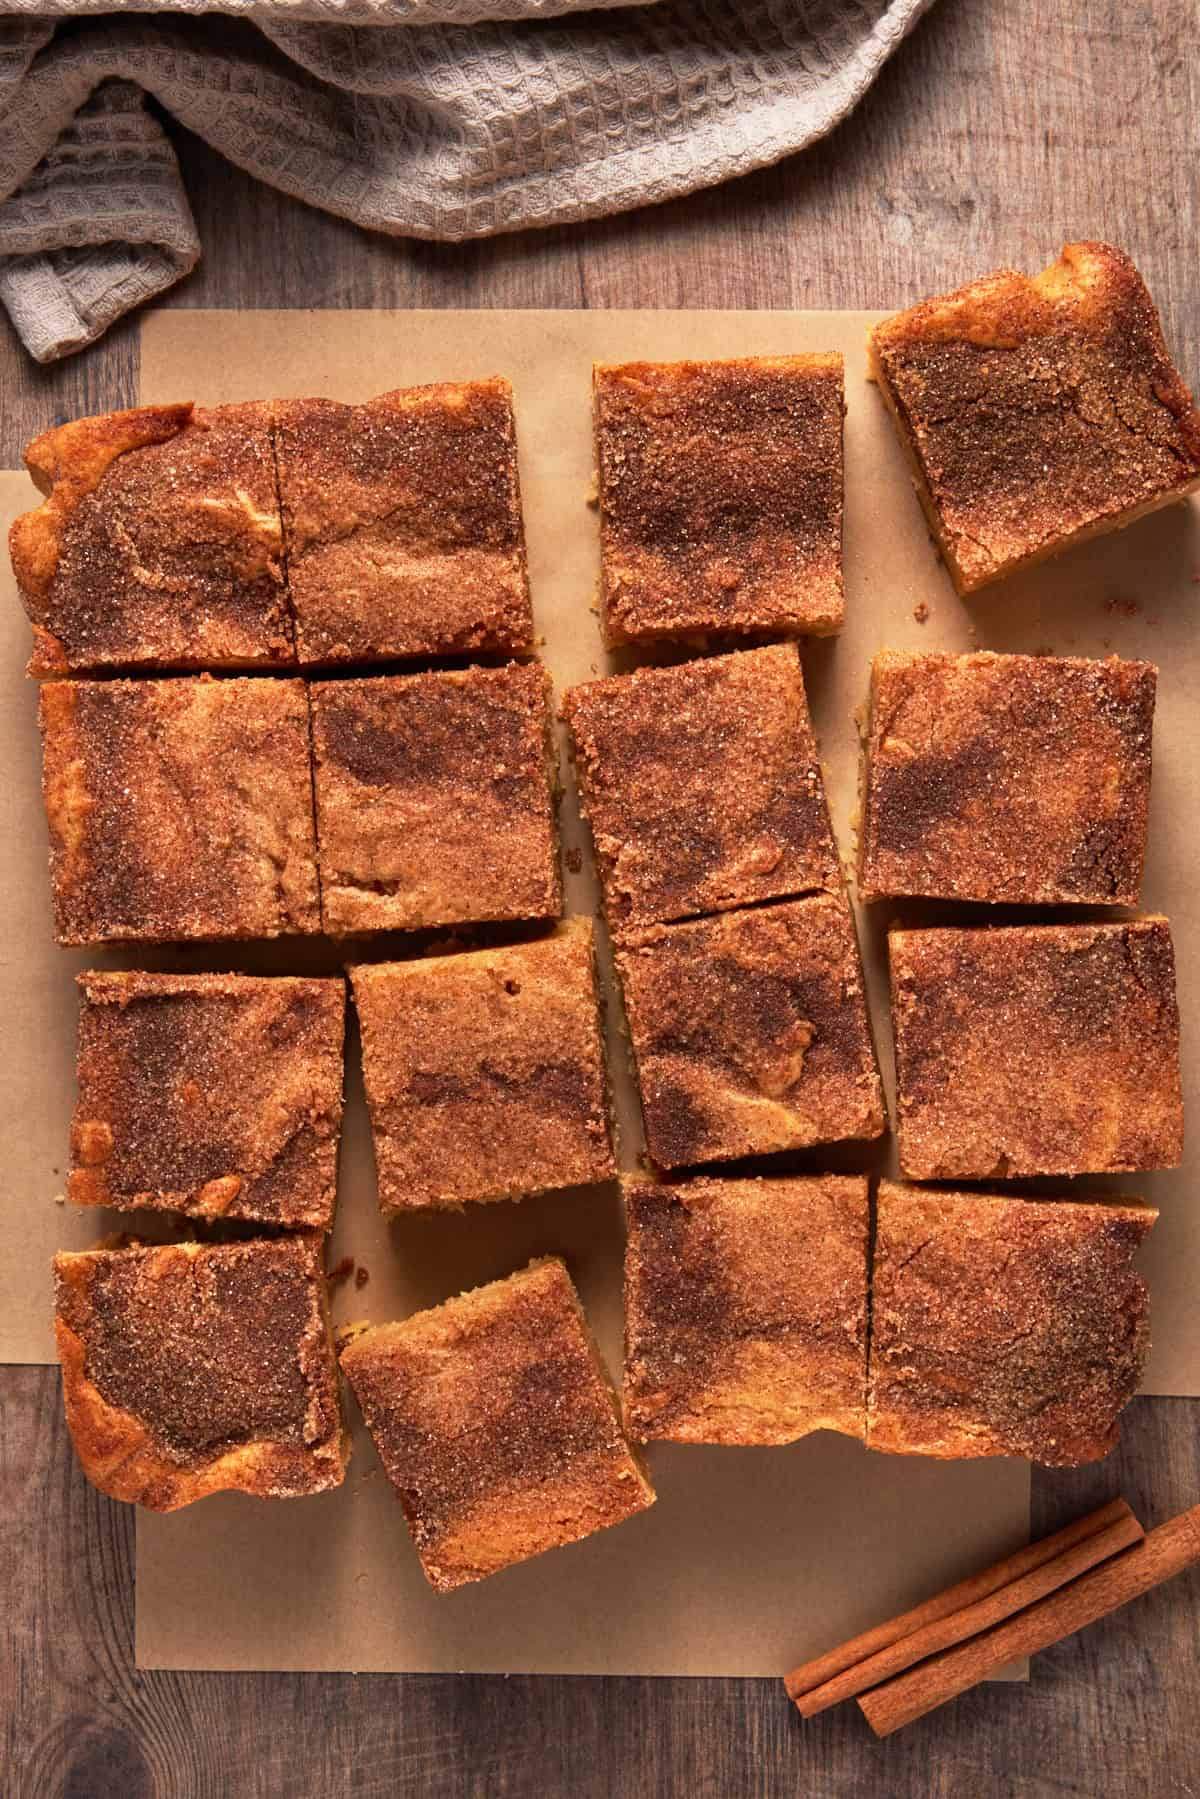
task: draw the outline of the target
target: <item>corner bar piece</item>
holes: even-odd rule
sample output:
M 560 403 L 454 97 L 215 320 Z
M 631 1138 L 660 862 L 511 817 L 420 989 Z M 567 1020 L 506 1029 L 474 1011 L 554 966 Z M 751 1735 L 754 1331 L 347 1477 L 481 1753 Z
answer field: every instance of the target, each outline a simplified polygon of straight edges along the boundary
M 870 334 L 871 367 L 913 467 L 918 494 L 957 589 L 964 594 L 1089 538 L 1121 527 L 1200 488 L 1200 414 L 1165 345 L 1158 314 L 1139 274 L 1125 253 L 1101 242 L 1067 244 L 1059 260 L 1033 279 L 1005 269 L 883 321 Z
M 169 1512 L 218 1491 L 233 1489 L 266 1498 L 296 1497 L 335 1488 L 343 1480 L 350 1450 L 342 1426 L 320 1237 L 313 1234 L 222 1244 L 185 1243 L 60 1254 L 55 1258 L 56 1326 L 68 1425 L 87 1478 L 109 1497 Z
M 9 532 L 14 573 L 35 633 L 30 675 L 239 668 L 295 664 L 295 648 L 285 589 L 269 404 L 253 402 L 210 409 L 182 403 L 80 419 L 49 430 L 26 448 L 29 471 L 48 496 L 41 506 L 17 519 Z

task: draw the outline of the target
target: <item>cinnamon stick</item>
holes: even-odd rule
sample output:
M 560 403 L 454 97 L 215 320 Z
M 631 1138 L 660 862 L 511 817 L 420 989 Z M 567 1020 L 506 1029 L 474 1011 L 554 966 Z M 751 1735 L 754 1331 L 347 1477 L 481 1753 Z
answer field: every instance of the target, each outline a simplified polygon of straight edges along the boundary
M 1011 1660 L 1030 1655 L 1061 1640 L 1200 1561 L 1200 1508 L 1199 1504 L 1146 1534 L 1143 1540 L 1001 1624 L 926 1661 L 858 1698 L 858 1702 L 876 1735 L 884 1737 L 957 1696 Z
M 1126 1501 L 1118 1498 L 1044 1539 L 1031 1544 L 910 1609 L 791 1671 L 784 1680 L 789 1695 L 806 1717 L 825 1707 L 823 1703 L 809 1707 L 804 1700 L 842 1675 L 923 1630 L 974 1605 L 1116 1523 L 1136 1521 Z M 865 1688 L 856 1685 L 841 1696 L 850 1697 Z
M 841 1675 L 795 1698 L 802 1716 L 810 1717 L 834 1704 L 867 1691 L 938 1652 L 977 1635 L 1025 1608 L 1142 1539 L 1144 1533 L 1140 1524 L 1126 1506 L 1126 1515 L 1077 1541 L 1021 1577 L 1003 1584 L 984 1598 L 937 1619 L 844 1671 Z

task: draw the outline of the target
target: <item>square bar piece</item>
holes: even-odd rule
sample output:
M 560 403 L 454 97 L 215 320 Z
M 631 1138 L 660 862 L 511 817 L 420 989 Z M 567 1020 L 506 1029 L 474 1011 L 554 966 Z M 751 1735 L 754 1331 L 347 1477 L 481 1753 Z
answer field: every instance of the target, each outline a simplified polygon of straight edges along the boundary
M 96 1250 L 55 1256 L 56 1326 L 68 1423 L 82 1467 L 93 1484 L 110 1497 L 165 1512 L 230 1488 L 270 1499 L 302 1496 L 338 1486 L 344 1478 L 350 1447 L 343 1432 L 320 1235 L 304 1235 L 221 1244 L 190 1243 Z
M 843 360 L 837 353 L 662 364 L 640 362 L 594 369 L 595 438 L 601 523 L 603 623 L 611 645 L 681 639 L 834 633 L 843 625 Z
M 45 800 L 50 832 L 56 935 L 61 944 L 82 944 L 113 940 L 239 939 L 316 932 L 320 927 L 305 687 L 298 679 L 200 679 L 45 683 L 40 694 Z
M 1152 916 L 1120 923 L 894 931 L 889 936 L 895 1038 L 901 1172 L 919 1181 L 1134 1171 L 1177 1166 L 1182 1152 L 1183 1122 L 1174 954 L 1168 920 Z
M 295 663 L 295 651 L 282 569 L 282 536 L 276 490 L 269 406 L 258 403 L 203 409 L 184 403 L 81 419 L 50 430 L 27 446 L 25 462 L 48 497 L 40 507 L 16 520 L 9 535 L 14 572 L 35 633 L 31 675 L 139 670 L 223 668 Z
M 878 1451 L 939 1457 L 1020 1456 L 1048 1466 L 1073 1466 L 1105 1457 L 1117 1443 L 1120 1411 L 1138 1389 L 1149 1344 L 1148 1289 L 1132 1265 L 1139 1246 L 1157 1219 L 1157 1211 L 1131 1199 L 1092 1203 L 1011 1198 L 974 1192 L 920 1191 L 883 1181 L 878 1196 L 873 1282 L 868 1447 Z
M 1200 415 L 1166 348 L 1157 312 L 1137 270 L 1124 253 L 1100 242 L 1066 245 L 1059 260 L 1033 279 L 1005 269 L 886 320 L 870 333 L 871 368 L 912 464 L 917 491 L 956 587 L 962 594 L 1180 499 L 1200 485 Z
M 356 407 L 322 399 L 282 402 L 276 406 L 276 438 L 289 582 L 301 663 L 318 664 L 479 652 L 518 654 L 532 649 L 533 637 L 511 388 L 506 380 L 493 379 L 394 391 Z
M 617 931 L 809 891 L 840 889 L 841 877 L 797 651 L 790 645 L 773 646 L 612 677 L 575 688 L 564 696 L 563 713 L 571 729 L 583 808 L 592 829 L 609 923 Z
M 919 655 L 886 650 L 874 659 L 865 770 L 859 890 L 863 900 L 902 896 L 1027 904 L 1087 903 L 1137 905 L 1145 857 L 1157 669 L 1145 662 L 991 654 Z
M 882 1094 L 873 1051 L 853 923 L 844 897 L 825 895 L 649 929 L 619 942 L 615 950 L 643 1109 L 648 1151 L 655 1164 L 667 1169 L 842 1140 L 876 1138 L 885 1128 Z
M 67 1196 L 76 1205 L 148 1209 L 327 1231 L 332 1228 L 343 1095 L 345 985 L 343 980 L 90 971 L 77 978 L 82 1000 L 78 1054 L 79 1095 L 71 1132 L 72 1166 Z
M 539 665 L 511 666 L 317 683 L 311 689 L 318 831 L 325 928 L 333 934 L 432 927 L 451 923 L 554 918 L 562 911 L 553 797 L 557 776 L 550 730 L 550 678 Z
M 448 1591 L 627 1519 L 653 1503 L 655 1495 L 621 1432 L 615 1402 L 566 1268 L 558 1258 L 545 1258 L 518 1273 L 398 1322 L 367 1330 L 342 1351 L 341 1361 L 387 1475 L 397 1490 L 425 1575 L 435 1590 Z
M 735 1445 L 781 1445 L 823 1428 L 862 1438 L 866 1430 L 868 1198 L 866 1177 L 820 1175 L 771 1179 L 697 1179 L 676 1185 L 626 1181 L 625 1332 L 624 1412 L 632 1438 Z
M 362 1035 L 364 1078 L 373 1131 L 380 1203 L 385 1213 L 420 1208 L 459 1208 L 467 1202 L 520 1198 L 531 1193 L 606 1180 L 615 1172 L 609 1139 L 603 1053 L 593 961 L 593 921 L 572 917 L 549 938 L 512 946 L 350 969 Z

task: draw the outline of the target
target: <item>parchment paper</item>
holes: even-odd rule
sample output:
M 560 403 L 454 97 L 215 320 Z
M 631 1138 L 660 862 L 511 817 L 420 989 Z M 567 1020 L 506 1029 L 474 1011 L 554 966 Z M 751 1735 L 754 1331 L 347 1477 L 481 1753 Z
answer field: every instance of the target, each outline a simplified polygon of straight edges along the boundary
M 151 1667 L 773 1674 L 1027 1539 L 1028 1468 L 1010 1460 L 951 1464 L 876 1456 L 829 1434 L 777 1451 L 653 1446 L 649 1459 L 661 1503 L 630 1523 L 445 1598 L 431 1594 L 420 1573 L 396 1502 L 356 1418 L 355 1462 L 339 1493 L 281 1506 L 225 1495 L 167 1518 L 138 1516 L 138 1663 Z M 418 381 L 505 372 L 515 387 L 535 611 L 557 690 L 607 667 L 593 613 L 597 522 L 585 502 L 591 476 L 589 385 L 591 360 L 836 348 L 847 354 L 847 629 L 840 639 L 805 649 L 805 668 L 840 844 L 848 858 L 858 750 L 852 712 L 864 696 L 869 657 L 877 647 L 988 647 L 1147 655 L 1161 664 L 1151 865 L 1144 902 L 1172 914 L 1186 1024 L 1198 1005 L 1195 918 L 1197 783 L 1186 753 L 1190 711 L 1200 694 L 1191 623 L 1200 548 L 1197 512 L 1178 509 L 964 607 L 937 562 L 878 398 L 862 381 L 865 314 L 439 313 L 150 314 L 143 328 L 142 399 L 227 399 L 317 392 L 352 400 Z M 0 1194 L 14 1253 L 0 1268 L 0 1352 L 7 1360 L 52 1360 L 47 1263 L 54 1246 L 84 1243 L 130 1220 L 58 1206 L 73 1090 L 74 969 L 90 962 L 274 970 L 337 966 L 337 953 L 321 945 L 108 954 L 58 951 L 51 942 L 33 695 L 20 676 L 28 639 L 13 593 L 0 594 L 0 727 L 8 780 L 0 786 L 6 940 L 0 951 L 0 993 L 13 1051 L 0 1068 L 0 1119 L 9 1178 Z M 620 1218 L 615 1192 L 603 1189 L 384 1225 L 376 1212 L 369 1136 L 352 1040 L 338 1220 L 330 1261 L 351 1255 L 370 1275 L 362 1291 L 349 1281 L 334 1300 L 337 1320 L 393 1318 L 554 1250 L 566 1255 L 611 1368 L 620 1358 Z M 1200 1358 L 1188 1327 L 1187 1298 L 1200 1267 L 1200 1236 L 1186 1172 L 1115 1184 L 1156 1199 L 1165 1214 L 1144 1260 L 1154 1288 L 1156 1350 L 1149 1391 L 1197 1392 Z M 885 1083 L 891 1076 L 882 917 L 865 920 L 864 945 Z M 620 1051 L 612 1057 L 625 1166 L 641 1147 L 636 1112 Z M 567 879 L 568 909 L 590 909 L 594 890 L 587 854 Z M 23 477 L 0 475 L 4 521 L 32 501 Z M 569 786 L 562 824 L 568 849 L 585 846 Z M 845 1151 L 810 1157 L 810 1165 L 866 1166 L 870 1159 Z

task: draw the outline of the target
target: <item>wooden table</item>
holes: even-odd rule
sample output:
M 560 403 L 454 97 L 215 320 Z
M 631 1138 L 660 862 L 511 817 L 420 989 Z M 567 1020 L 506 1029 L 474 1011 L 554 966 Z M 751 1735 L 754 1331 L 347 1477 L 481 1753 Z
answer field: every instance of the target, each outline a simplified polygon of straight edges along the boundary
M 773 1682 L 724 1680 L 141 1674 L 133 1666 L 133 1519 L 90 1489 L 77 1470 L 60 1413 L 57 1372 L 26 1367 L 0 1374 L 1 1543 L 15 1653 L 0 1664 L 4 1792 L 36 1799 L 239 1799 L 243 1796 L 537 1795 L 539 1799 L 734 1799 L 772 1794 L 917 1796 L 1070 1795 L 1157 1799 L 1194 1793 L 1199 1755 L 1200 1580 L 1187 1576 L 1037 1660 L 1031 1687 L 981 1689 L 885 1744 L 876 1744 L 853 1707 L 802 1726 Z M 1183 369 L 1200 382 L 1200 139 L 1200 14 L 1194 0 L 941 0 L 854 116 L 825 143 L 778 169 L 635 217 L 454 248 L 374 239 L 254 185 L 183 134 L 175 134 L 205 250 L 201 270 L 167 301 L 179 306 L 874 306 L 906 303 L 1005 261 L 1035 269 L 1068 237 L 1106 236 L 1129 249 L 1149 279 Z M 1200 1405 L 1163 1399 L 1134 1402 L 1119 1451 L 1106 1463 L 1071 1474 L 1034 1473 L 1034 1527 L 1039 1535 L 1119 1490 L 1153 1523 L 1200 1498 Z M 64 417 L 133 403 L 137 384 L 137 327 L 126 323 L 90 352 L 46 372 L 32 367 L 9 334 L 0 345 L 0 464 L 11 467 L 25 438 Z

